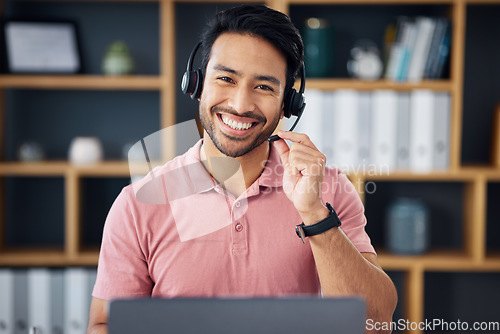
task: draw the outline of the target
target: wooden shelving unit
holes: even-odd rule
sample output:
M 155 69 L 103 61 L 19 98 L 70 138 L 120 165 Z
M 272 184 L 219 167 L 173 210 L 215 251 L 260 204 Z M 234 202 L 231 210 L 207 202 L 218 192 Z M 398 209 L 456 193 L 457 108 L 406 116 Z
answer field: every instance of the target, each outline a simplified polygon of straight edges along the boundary
M 445 91 L 452 92 L 453 88 L 452 83 L 448 80 L 424 80 L 418 83 L 404 82 L 400 83 L 388 80 L 370 81 L 363 81 L 347 79 L 307 79 L 307 89 L 331 90 L 342 89 L 350 89 L 362 91 L 370 91 L 378 89 L 384 89 L 398 91 L 407 91 L 417 89 L 428 89 L 438 91 Z
M 129 163 L 124 161 L 108 161 L 90 165 L 72 165 L 71 163 L 64 161 L 54 161 L 50 162 L 36 162 L 32 163 L 12 162 L 0 163 L 0 176 L 64 176 L 70 174 L 74 174 L 80 176 L 122 176 L 126 177 L 130 176 Z
M 416 89 L 425 89 L 450 92 L 452 99 L 452 106 L 450 167 L 448 171 L 423 174 L 399 171 L 384 175 L 349 175 L 361 195 L 366 182 L 459 182 L 465 185 L 463 208 L 464 223 L 463 246 L 460 251 L 436 250 L 422 256 L 396 256 L 380 251 L 378 260 L 386 270 L 401 271 L 405 272 L 405 316 L 409 321 L 419 322 L 424 320 L 424 273 L 430 271 L 448 271 L 495 272 L 500 271 L 500 254 L 486 250 L 486 220 L 487 182 L 500 182 L 500 170 L 486 166 L 470 167 L 461 165 L 462 106 L 466 16 L 466 5 L 471 4 L 500 4 L 500 0 L 315 0 L 267 0 L 268 5 L 289 14 L 290 6 L 303 4 L 312 5 L 445 5 L 449 7 L 449 14 L 453 24 L 450 76 L 447 80 L 424 81 L 417 83 L 399 83 L 383 80 L 372 82 L 344 79 L 309 79 L 306 87 L 323 90 L 349 89 L 368 90 L 387 89 L 401 91 L 410 91 Z M 0 266 L 52 266 L 97 265 L 98 250 L 87 249 L 80 243 L 80 222 L 81 178 L 86 177 L 129 177 L 128 163 L 121 161 L 110 161 L 87 167 L 76 167 L 63 160 L 39 163 L 0 162 L 0 185 L 5 176 L 39 177 L 54 176 L 63 177 L 65 186 L 65 246 L 59 249 L 6 249 L 3 235 L 4 223 L 0 214 Z M 160 74 L 156 76 L 107 77 L 98 75 L 74 75 L 68 76 L 0 75 L 0 126 L 5 128 L 3 89 L 31 89 L 54 90 L 67 89 L 90 90 L 147 90 L 158 91 L 160 95 L 160 129 L 176 124 L 176 90 L 177 86 L 175 49 L 177 44 L 175 31 L 176 27 L 176 4 L 197 1 L 183 0 L 148 0 L 159 4 L 160 40 Z M 3 157 L 4 138 L 0 135 L 0 161 Z M 0 190 L 0 211 L 4 209 L 5 196 Z M 174 152 L 173 146 L 164 149 L 168 152 Z
M 93 75 L 86 75 L 50 76 L 42 75 L 38 76 L 28 75 L 2 75 L 0 78 L 0 88 L 50 89 L 69 89 L 92 90 L 162 90 L 162 84 L 161 78 L 157 76 L 133 76 L 113 77 Z

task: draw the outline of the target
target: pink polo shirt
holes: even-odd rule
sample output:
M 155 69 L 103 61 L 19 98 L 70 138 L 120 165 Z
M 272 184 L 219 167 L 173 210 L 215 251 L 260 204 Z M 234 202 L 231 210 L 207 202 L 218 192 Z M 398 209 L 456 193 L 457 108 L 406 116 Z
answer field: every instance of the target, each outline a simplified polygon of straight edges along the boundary
M 320 285 L 311 249 L 307 239 L 305 246 L 297 236 L 294 227 L 301 222 L 299 214 L 283 192 L 282 185 L 283 168 L 277 151 L 272 145 L 269 159 L 261 176 L 238 198 L 226 192 L 206 171 L 200 161 L 201 140 L 187 152 L 159 168 L 142 180 L 124 188 L 112 206 L 105 224 L 99 260 L 97 280 L 93 292 L 94 297 L 108 300 L 117 298 L 150 296 L 166 298 L 179 297 L 225 297 L 229 296 L 252 297 L 295 295 L 316 295 L 320 293 Z M 363 206 L 353 186 L 339 170 L 326 168 L 323 186 L 322 202 L 331 202 L 342 222 L 341 228 L 360 252 L 375 252 L 364 229 L 366 222 Z M 231 173 L 240 172 L 237 165 Z

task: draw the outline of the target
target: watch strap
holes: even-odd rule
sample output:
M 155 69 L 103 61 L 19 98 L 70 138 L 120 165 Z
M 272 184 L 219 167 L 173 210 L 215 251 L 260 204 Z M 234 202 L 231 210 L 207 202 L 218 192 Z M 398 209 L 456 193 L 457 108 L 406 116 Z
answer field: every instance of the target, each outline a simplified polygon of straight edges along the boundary
M 326 232 L 332 228 L 341 226 L 341 222 L 336 212 L 330 203 L 327 202 L 326 205 L 330 213 L 328 217 L 314 224 L 310 225 L 306 225 L 302 223 L 296 226 L 296 232 L 300 239 L 301 238 L 303 242 L 305 242 L 304 238 L 307 237 L 317 235 Z

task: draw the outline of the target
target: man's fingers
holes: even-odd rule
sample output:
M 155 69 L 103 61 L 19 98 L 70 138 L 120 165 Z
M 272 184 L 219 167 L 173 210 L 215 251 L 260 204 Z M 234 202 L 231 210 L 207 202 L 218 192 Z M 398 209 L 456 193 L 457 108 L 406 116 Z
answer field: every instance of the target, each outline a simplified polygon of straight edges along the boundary
M 275 141 L 274 147 L 276 148 L 281 158 L 283 166 L 288 164 L 288 158 L 290 150 L 290 149 L 287 143 L 282 139 L 278 139 L 280 140 Z
M 307 135 L 305 134 L 293 132 L 280 130 L 278 133 L 279 137 L 283 138 L 284 139 L 289 140 L 295 143 L 299 143 L 314 149 L 319 150 L 317 148 Z
M 297 174 L 299 172 L 303 175 L 314 176 L 318 176 L 322 175 L 323 167 L 324 169 L 324 162 L 320 159 L 310 159 L 302 157 L 291 157 L 286 167 L 291 168 L 293 172 L 292 174 Z

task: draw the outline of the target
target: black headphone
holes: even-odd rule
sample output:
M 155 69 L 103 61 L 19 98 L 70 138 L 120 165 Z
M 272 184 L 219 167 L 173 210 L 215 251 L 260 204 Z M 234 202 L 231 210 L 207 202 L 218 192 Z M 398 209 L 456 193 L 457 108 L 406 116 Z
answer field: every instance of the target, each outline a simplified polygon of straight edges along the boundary
M 203 82 L 204 78 L 203 77 L 202 70 L 200 69 L 193 71 L 193 65 L 192 65 L 195 55 L 201 44 L 199 41 L 193 49 L 189 57 L 186 71 L 183 76 L 181 84 L 182 93 L 190 95 L 191 99 L 195 100 L 200 98 L 202 90 Z
M 199 41 L 193 49 L 189 57 L 186 71 L 183 76 L 181 85 L 182 93 L 190 95 L 191 99 L 195 100 L 200 98 L 203 87 L 203 74 L 201 69 L 193 70 L 193 61 L 197 51 L 201 45 Z M 292 116 L 297 116 L 298 118 L 292 127 L 289 131 L 292 131 L 302 114 L 306 105 L 304 96 L 305 86 L 305 70 L 303 62 L 300 70 L 301 74 L 301 82 L 299 92 L 292 88 L 286 94 L 284 101 L 284 117 L 289 118 Z

